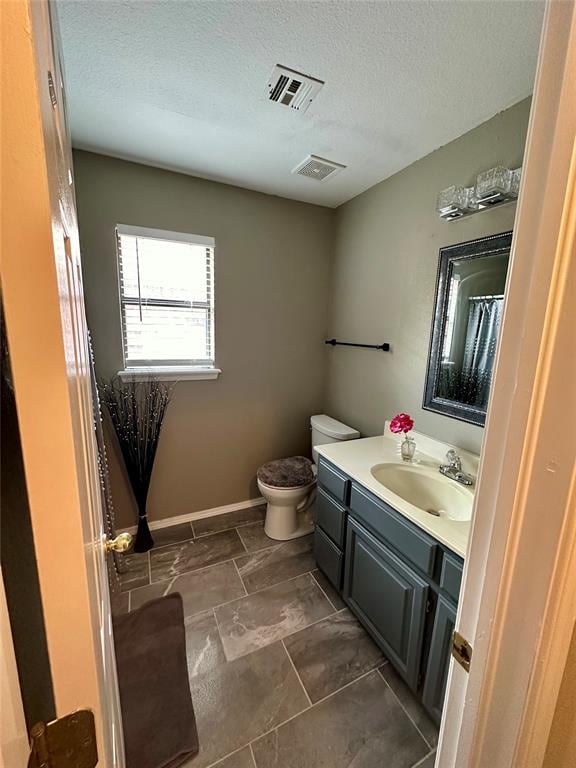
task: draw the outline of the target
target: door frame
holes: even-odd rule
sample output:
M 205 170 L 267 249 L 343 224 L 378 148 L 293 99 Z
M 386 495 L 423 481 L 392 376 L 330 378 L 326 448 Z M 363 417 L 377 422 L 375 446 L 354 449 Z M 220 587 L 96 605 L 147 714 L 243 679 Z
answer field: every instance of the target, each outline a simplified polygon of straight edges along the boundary
M 478 481 L 473 520 L 456 627 L 474 648 L 469 676 L 452 660 L 436 765 L 440 768 L 539 768 L 543 763 L 576 616 L 576 533 L 575 484 L 576 384 L 574 342 L 576 223 L 576 91 L 576 5 L 552 0 L 547 4 L 515 227 L 505 309 Z

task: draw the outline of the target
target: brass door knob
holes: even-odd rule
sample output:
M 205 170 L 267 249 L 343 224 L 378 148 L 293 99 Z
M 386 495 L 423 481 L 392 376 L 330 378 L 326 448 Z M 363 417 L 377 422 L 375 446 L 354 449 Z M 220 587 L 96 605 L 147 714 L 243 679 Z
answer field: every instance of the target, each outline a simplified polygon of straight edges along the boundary
M 113 551 L 122 553 L 127 551 L 131 547 L 133 539 L 132 534 L 125 532 L 120 534 L 119 534 L 113 539 L 106 540 L 105 545 L 106 551 L 109 552 Z

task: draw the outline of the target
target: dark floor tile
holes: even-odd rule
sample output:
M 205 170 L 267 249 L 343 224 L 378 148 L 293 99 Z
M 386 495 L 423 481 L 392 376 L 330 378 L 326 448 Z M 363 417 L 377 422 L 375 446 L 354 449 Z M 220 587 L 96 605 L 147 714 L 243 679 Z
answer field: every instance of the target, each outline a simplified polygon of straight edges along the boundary
M 264 522 L 259 522 L 253 524 L 242 526 L 237 529 L 240 537 L 248 553 L 249 552 L 255 552 L 273 546 L 277 546 L 279 542 L 267 536 L 264 530 Z
M 193 538 L 193 533 L 191 523 L 183 523 L 168 527 L 156 529 L 151 531 L 154 542 L 154 547 L 157 548 L 175 543 L 187 541 Z
M 254 763 L 249 745 L 243 749 L 234 753 L 216 764 L 213 768 L 254 768 Z
M 242 597 L 246 594 L 244 587 L 233 562 L 229 561 L 199 570 L 183 574 L 170 580 L 156 582 L 131 592 L 130 597 L 130 609 L 133 610 L 149 600 L 162 595 L 177 592 L 181 594 L 183 599 L 185 616 L 190 616 L 212 608 L 223 603 Z
M 385 658 L 379 649 L 351 613 L 347 610 L 343 610 L 297 633 L 285 638 L 285 646 L 308 693 L 312 702 L 316 702 L 385 662 Z
M 380 669 L 380 672 L 397 697 L 408 714 L 431 747 L 435 747 L 438 742 L 438 736 L 439 732 L 437 727 L 431 719 L 420 702 L 415 696 L 391 664 L 388 664 Z
M 335 608 L 338 611 L 346 607 L 346 604 L 336 589 L 332 585 L 325 575 L 318 568 L 312 572 L 312 575 Z
M 255 507 L 247 507 L 236 511 L 197 520 L 192 523 L 194 534 L 198 537 L 211 534 L 246 524 L 264 520 L 266 509 L 265 505 Z
M 214 609 L 227 658 L 234 659 L 274 642 L 309 625 L 333 613 L 333 608 L 309 573 Z
M 230 530 L 179 544 L 174 544 L 150 551 L 152 582 L 170 579 L 183 573 L 198 570 L 209 565 L 229 560 L 245 552 L 244 548 L 236 531 Z
M 121 591 L 128 591 L 142 586 L 148 584 L 150 580 L 149 565 L 149 553 L 130 553 L 119 557 L 119 568 L 123 571 L 119 575 L 120 585 Z
M 367 768 L 410 768 L 430 750 L 378 673 L 374 671 L 286 723 L 252 744 L 257 768 Z
M 311 571 L 317 567 L 312 550 L 314 537 L 310 535 L 283 543 L 273 547 L 238 558 L 236 560 L 240 574 L 248 592 L 250 593 Z
M 270 729 L 301 711 L 307 706 L 307 699 L 290 661 L 281 643 L 277 643 L 235 661 L 221 665 L 191 679 L 191 690 L 196 714 L 200 748 L 199 754 L 190 764 L 191 768 L 204 768 L 257 738 Z
M 213 611 L 208 611 L 185 619 L 187 657 L 189 677 L 190 679 L 211 670 L 223 664 L 227 663 Z
M 434 768 L 435 764 L 436 756 L 436 752 L 434 752 L 421 762 L 419 762 L 412 768 Z
M 119 591 L 110 593 L 111 611 L 112 615 L 115 616 L 127 613 L 129 610 L 129 592 L 124 592 Z
M 161 597 L 166 594 L 168 594 L 169 588 L 172 581 L 166 581 L 146 585 L 133 590 L 130 593 L 130 609 L 131 611 L 135 610 L 151 600 Z

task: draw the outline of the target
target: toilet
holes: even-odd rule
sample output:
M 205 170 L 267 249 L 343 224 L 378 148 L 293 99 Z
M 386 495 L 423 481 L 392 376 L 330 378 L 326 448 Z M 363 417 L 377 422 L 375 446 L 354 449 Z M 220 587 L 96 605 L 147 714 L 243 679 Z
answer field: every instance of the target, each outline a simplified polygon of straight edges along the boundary
M 261 494 L 267 502 L 267 508 L 265 520 L 265 532 L 270 538 L 283 541 L 300 537 L 312 532 L 314 527 L 311 512 L 311 508 L 315 498 L 316 484 L 316 465 L 319 458 L 315 447 L 319 445 L 360 438 L 360 432 L 326 415 L 315 415 L 310 418 L 313 463 L 307 457 L 297 456 L 271 461 L 261 466 L 257 472 L 257 483 Z

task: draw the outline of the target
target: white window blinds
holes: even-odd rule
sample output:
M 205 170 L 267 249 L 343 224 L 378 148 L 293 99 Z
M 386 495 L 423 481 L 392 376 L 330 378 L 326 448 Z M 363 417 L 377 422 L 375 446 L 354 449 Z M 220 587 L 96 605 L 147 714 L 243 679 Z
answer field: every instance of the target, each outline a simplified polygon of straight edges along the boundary
M 206 237 L 119 225 L 116 230 L 125 368 L 163 366 L 214 366 L 214 239 Z

